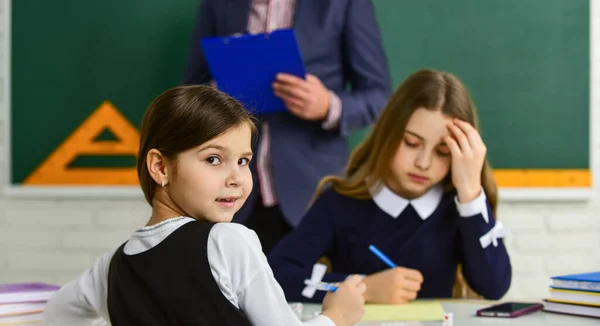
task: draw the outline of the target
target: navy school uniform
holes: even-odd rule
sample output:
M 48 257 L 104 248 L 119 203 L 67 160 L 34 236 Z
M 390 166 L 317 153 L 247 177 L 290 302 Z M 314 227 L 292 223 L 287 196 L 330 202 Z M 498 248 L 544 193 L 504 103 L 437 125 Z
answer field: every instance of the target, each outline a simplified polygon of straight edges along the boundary
M 301 295 L 306 279 L 310 279 L 313 266 L 321 256 L 329 257 L 333 271 L 324 275 L 323 282 L 340 282 L 351 274 L 371 274 L 390 268 L 367 249 L 372 243 L 399 266 L 420 270 L 424 279 L 417 298 L 440 298 L 451 297 L 458 263 L 462 264 L 465 278 L 470 286 L 478 293 L 488 299 L 499 299 L 508 291 L 511 281 L 511 266 L 509 257 L 501 238 L 506 231 L 501 223 L 496 221 L 484 191 L 471 203 L 458 203 L 455 191 L 445 192 L 441 186 L 434 187 L 421 197 L 411 200 L 403 199 L 384 186 L 372 192 L 372 199 L 359 200 L 344 196 L 331 189 L 324 191 L 315 202 L 295 230 L 283 239 L 270 254 L 269 261 L 277 280 L 282 287 L 288 301 L 322 301 L 325 293 L 318 291 L 311 300 Z

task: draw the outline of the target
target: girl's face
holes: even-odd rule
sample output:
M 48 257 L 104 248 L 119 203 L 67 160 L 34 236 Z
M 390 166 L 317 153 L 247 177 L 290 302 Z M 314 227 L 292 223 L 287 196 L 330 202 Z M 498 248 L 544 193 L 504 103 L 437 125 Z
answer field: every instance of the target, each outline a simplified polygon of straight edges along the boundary
M 442 181 L 449 171 L 450 167 L 450 151 L 443 140 L 444 136 L 449 135 L 448 124 L 452 119 L 444 115 L 438 110 L 428 110 L 424 108 L 418 108 L 409 119 L 400 145 L 391 163 L 392 178 L 385 180 L 387 186 L 399 195 L 406 198 L 413 198 L 418 197 L 426 192 L 433 186 Z
M 187 215 L 194 218 L 216 222 L 230 222 L 237 211 L 242 207 L 253 187 L 249 163 L 252 157 L 251 142 L 251 128 L 245 124 L 225 133 L 195 148 L 179 154 L 176 164 L 175 175 L 170 177 L 169 184 L 165 186 L 173 202 Z

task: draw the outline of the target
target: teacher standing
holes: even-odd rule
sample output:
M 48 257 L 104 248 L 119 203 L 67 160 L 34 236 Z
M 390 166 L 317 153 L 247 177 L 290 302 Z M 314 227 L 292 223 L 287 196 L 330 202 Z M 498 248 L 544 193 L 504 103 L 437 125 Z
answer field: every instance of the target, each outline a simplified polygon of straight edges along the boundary
M 371 0 L 203 0 L 199 7 L 184 83 L 189 84 L 211 83 L 212 78 L 200 46 L 201 37 L 228 36 L 239 33 L 262 33 L 287 28 L 294 28 L 307 72 L 305 80 L 286 74 L 279 74 L 273 84 L 273 92 L 287 104 L 288 112 L 260 115 L 259 136 L 254 159 L 251 164 L 254 180 L 254 188 L 244 207 L 235 215 L 234 221 L 245 224 L 256 232 L 266 254 L 286 234 L 300 222 L 319 181 L 325 175 L 341 173 L 349 155 L 347 136 L 353 131 L 364 128 L 372 124 L 385 104 L 391 92 L 388 64 Z

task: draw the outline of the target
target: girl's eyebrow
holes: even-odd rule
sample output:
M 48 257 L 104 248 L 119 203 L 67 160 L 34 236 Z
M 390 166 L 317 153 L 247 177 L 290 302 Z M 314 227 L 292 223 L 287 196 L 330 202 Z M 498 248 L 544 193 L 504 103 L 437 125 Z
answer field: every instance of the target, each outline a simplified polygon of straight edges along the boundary
M 211 145 L 207 145 L 201 148 L 197 151 L 198 153 L 209 149 L 215 149 L 224 152 L 228 152 L 230 151 L 226 148 L 222 146 L 214 144 L 209 144 Z M 253 152 L 252 151 L 249 151 L 242 153 L 242 156 L 253 156 Z
M 221 146 L 212 144 L 208 145 L 207 145 L 199 149 L 197 152 L 201 152 L 206 150 L 209 149 L 214 149 L 222 151 L 225 151 L 225 148 Z
M 415 137 L 419 138 L 420 140 L 425 141 L 424 137 L 414 132 L 407 129 L 405 129 L 405 132 L 410 134 Z M 436 146 L 443 146 L 447 147 L 447 145 L 444 141 L 440 141 Z
M 420 135 L 414 132 L 407 129 L 406 128 L 405 132 L 410 134 L 422 140 L 425 140 L 424 137 L 423 137 Z

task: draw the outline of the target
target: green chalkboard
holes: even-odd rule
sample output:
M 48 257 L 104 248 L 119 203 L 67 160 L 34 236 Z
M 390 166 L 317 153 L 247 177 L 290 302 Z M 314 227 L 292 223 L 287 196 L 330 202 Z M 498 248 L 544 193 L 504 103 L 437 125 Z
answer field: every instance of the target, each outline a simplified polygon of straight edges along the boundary
M 589 0 L 421 0 L 415 1 L 375 0 L 377 17 L 382 31 L 385 48 L 389 59 L 394 85 L 398 85 L 407 75 L 420 68 L 436 68 L 454 73 L 466 83 L 479 110 L 483 132 L 492 165 L 499 169 L 585 169 L 589 167 Z M 351 140 L 353 146 L 365 133 L 360 133 Z
M 139 127 L 142 115 L 151 100 L 161 92 L 181 82 L 192 33 L 198 0 L 178 0 L 162 1 L 140 0 L 112 0 L 92 1 L 66 0 L 60 1 L 20 0 L 12 2 L 12 86 L 11 183 L 18 184 L 38 166 L 51 152 L 105 100 L 110 101 L 130 122 Z M 83 157 L 73 162 L 71 166 L 134 166 L 135 160 L 129 157 Z
M 412 71 L 422 68 L 437 68 L 455 73 L 465 82 L 478 106 L 491 161 L 495 168 L 543 168 L 564 169 L 589 168 L 589 0 L 420 0 L 416 1 L 374 0 L 395 87 Z M 11 184 L 19 184 L 76 128 L 104 101 L 108 100 L 137 127 L 148 103 L 162 91 L 180 82 L 190 42 L 198 0 L 112 0 L 94 1 L 66 0 L 60 1 L 22 0 L 12 2 L 12 77 L 11 139 Z M 133 166 L 132 157 L 79 157 L 71 166 Z M 365 133 L 358 133 L 349 143 L 352 147 Z

